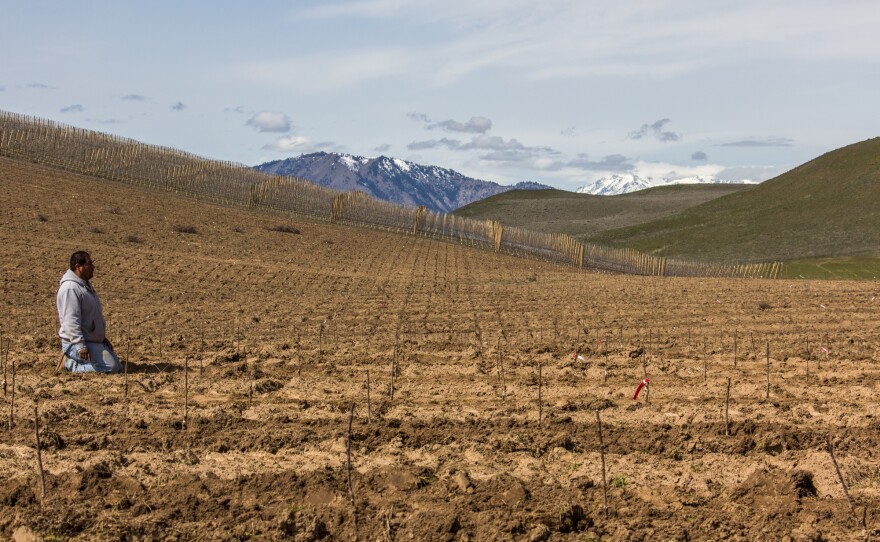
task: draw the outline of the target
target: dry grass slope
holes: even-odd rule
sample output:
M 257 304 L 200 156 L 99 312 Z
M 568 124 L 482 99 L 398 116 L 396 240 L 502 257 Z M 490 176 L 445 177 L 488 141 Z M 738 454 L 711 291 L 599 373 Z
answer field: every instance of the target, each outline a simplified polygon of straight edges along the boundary
M 655 188 L 617 196 L 599 196 L 555 190 L 518 190 L 507 192 L 475 202 L 456 210 L 454 214 L 470 218 L 498 220 L 510 225 L 538 231 L 565 233 L 583 242 L 603 231 L 635 225 L 666 217 L 707 201 L 745 189 L 748 185 L 681 185 Z

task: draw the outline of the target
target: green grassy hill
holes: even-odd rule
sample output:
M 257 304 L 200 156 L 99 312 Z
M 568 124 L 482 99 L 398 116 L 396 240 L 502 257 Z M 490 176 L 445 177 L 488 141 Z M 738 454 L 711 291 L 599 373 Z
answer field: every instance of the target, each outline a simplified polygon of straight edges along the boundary
M 591 241 L 634 248 L 659 255 L 704 260 L 803 260 L 825 258 L 880 256 L 880 138 L 875 138 L 830 152 L 762 184 L 692 207 L 673 216 L 592 235 Z
M 496 195 L 459 208 L 454 214 L 470 218 L 498 220 L 505 225 L 525 228 L 536 231 L 559 233 L 564 233 L 583 241 L 603 231 L 621 228 L 670 216 L 704 202 L 746 189 L 750 185 L 674 185 L 654 188 L 617 196 L 597 196 L 557 190 L 516 190 Z

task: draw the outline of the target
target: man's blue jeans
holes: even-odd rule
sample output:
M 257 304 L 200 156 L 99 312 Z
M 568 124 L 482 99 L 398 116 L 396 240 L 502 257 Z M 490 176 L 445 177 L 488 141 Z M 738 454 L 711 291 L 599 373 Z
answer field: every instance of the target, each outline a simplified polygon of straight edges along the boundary
M 81 344 L 73 344 L 62 341 L 62 348 L 65 354 L 64 368 L 69 371 L 75 373 L 99 372 L 108 373 L 122 372 L 122 366 L 118 358 L 115 353 L 102 343 L 89 342 L 85 343 L 88 349 L 91 360 L 84 360 L 79 358 L 78 351 L 81 347 Z

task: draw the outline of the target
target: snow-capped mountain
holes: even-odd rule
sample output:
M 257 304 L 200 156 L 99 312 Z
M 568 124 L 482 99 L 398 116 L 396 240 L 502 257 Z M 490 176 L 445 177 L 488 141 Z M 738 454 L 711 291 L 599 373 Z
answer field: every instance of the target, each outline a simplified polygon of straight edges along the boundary
M 701 175 L 679 178 L 664 178 L 642 177 L 631 174 L 615 174 L 609 177 L 604 177 L 597 180 L 576 190 L 577 193 L 600 195 L 618 195 L 659 186 L 679 184 L 755 184 L 755 181 L 745 180 L 734 181 L 721 179 L 711 175 Z
M 434 211 L 449 212 L 469 203 L 503 192 L 515 189 L 542 189 L 551 187 L 536 183 L 528 182 L 507 186 L 468 177 L 451 169 L 421 165 L 399 159 L 386 157 L 370 158 L 334 153 L 319 152 L 288 159 L 269 162 L 254 167 L 260 171 L 277 175 L 295 176 L 341 191 L 360 190 L 380 199 L 407 205 L 423 205 Z

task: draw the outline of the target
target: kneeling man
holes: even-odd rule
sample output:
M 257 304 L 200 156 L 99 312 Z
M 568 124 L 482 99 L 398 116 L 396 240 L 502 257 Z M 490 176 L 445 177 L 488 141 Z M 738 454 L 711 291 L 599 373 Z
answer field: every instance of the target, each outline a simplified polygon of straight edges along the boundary
M 88 252 L 78 251 L 71 255 L 69 269 L 62 277 L 56 300 L 60 323 L 60 334 L 64 356 L 64 366 L 66 370 L 76 373 L 95 372 L 118 372 L 123 370 L 110 342 L 106 337 L 106 326 L 100 301 L 97 294 L 89 281 L 93 277 L 95 267 Z

